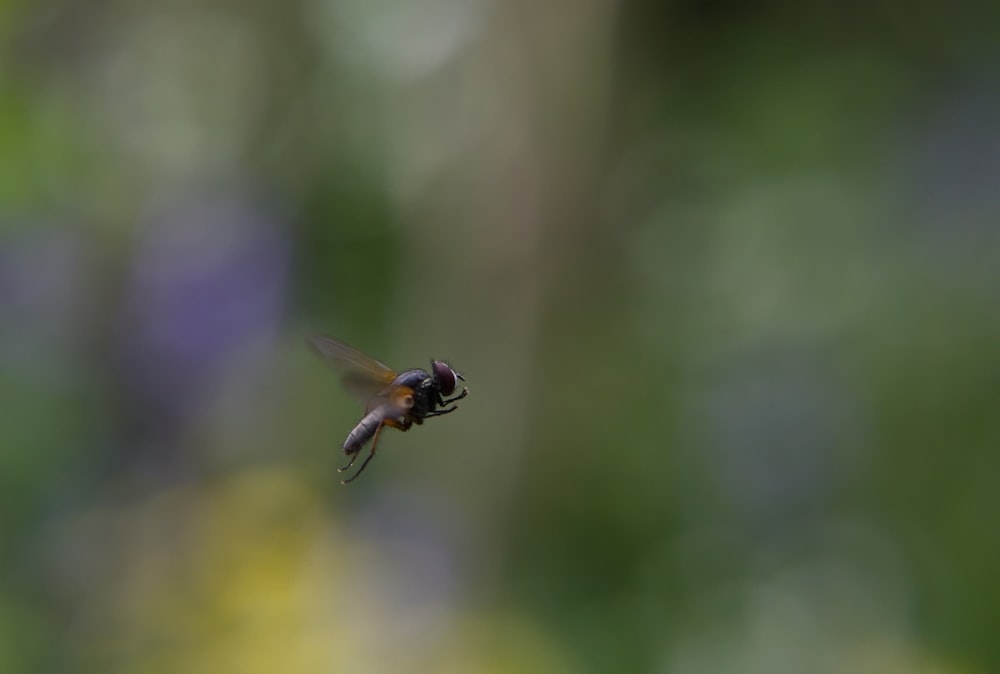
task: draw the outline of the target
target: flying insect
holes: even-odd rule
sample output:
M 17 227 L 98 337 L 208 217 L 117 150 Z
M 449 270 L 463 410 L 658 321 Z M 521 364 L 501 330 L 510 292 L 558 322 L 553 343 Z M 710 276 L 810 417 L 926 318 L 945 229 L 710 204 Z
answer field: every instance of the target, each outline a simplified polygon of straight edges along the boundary
M 352 467 L 365 444 L 372 442 L 370 451 L 355 474 L 341 483 L 347 485 L 362 473 L 375 454 L 381 430 L 387 426 L 406 432 L 414 424 L 421 425 L 425 419 L 451 413 L 457 409 L 456 402 L 466 397 L 470 391 L 465 386 L 460 394 L 447 398 L 455 392 L 459 380 L 464 381 L 464 377 L 444 362 L 432 359 L 430 371 L 411 369 L 398 373 L 383 363 L 338 340 L 318 335 L 308 338 L 308 345 L 321 357 L 341 373 L 341 383 L 350 392 L 366 403 L 365 413 L 348 435 L 341 448 L 350 461 L 337 472 L 344 472 Z

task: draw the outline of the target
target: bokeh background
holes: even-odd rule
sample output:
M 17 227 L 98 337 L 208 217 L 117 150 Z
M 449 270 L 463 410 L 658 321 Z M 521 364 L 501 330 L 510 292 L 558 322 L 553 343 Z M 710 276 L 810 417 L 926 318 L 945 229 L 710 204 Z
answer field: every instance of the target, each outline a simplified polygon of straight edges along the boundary
M 996 3 L 872 3 L 426 0 L 150 1 L 5 0 L 0 13 L 0 671 L 113 673 L 558 672 L 983 674 L 1000 671 L 1000 9 Z M 362 480 L 342 488 L 339 445 L 362 411 L 303 342 L 314 331 L 334 335 L 403 370 L 441 357 L 466 373 L 471 392 L 458 412 L 405 434 L 388 432 Z

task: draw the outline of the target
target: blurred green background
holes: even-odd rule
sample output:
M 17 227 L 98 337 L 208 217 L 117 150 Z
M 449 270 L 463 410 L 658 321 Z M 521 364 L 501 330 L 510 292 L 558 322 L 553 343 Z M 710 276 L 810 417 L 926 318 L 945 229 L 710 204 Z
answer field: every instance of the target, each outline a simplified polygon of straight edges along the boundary
M 0 672 L 120 673 L 561 672 L 977 674 L 1000 671 L 1000 76 L 1000 5 L 989 3 L 500 2 L 495 0 L 291 0 L 287 2 L 5 0 L 0 11 Z M 388 431 L 362 480 L 342 488 L 340 444 L 362 411 L 303 342 L 314 331 L 333 335 L 402 370 L 441 357 L 466 374 L 471 392 L 457 413 L 404 434 Z

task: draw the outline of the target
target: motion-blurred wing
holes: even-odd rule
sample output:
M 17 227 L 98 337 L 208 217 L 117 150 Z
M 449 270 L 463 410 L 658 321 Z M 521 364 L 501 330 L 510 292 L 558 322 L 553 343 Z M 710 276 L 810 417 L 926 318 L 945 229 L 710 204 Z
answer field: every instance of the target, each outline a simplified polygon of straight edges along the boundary
M 370 357 L 340 341 L 329 337 L 317 335 L 308 339 L 309 346 L 321 357 L 341 373 L 341 384 L 350 392 L 367 402 L 385 391 L 396 377 L 397 373 L 383 363 Z
M 385 417 L 389 418 L 393 418 L 405 415 L 412 407 L 414 403 L 414 390 L 408 386 L 396 385 L 384 389 L 375 397 L 368 402 L 368 407 L 369 411 L 378 407 L 384 407 L 386 411 Z

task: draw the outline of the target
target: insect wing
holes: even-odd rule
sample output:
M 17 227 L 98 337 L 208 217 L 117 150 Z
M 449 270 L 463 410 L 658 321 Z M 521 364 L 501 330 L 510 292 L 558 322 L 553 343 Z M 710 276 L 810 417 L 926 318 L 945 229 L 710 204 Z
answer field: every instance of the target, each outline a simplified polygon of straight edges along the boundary
M 407 413 L 412 407 L 414 403 L 414 390 L 407 386 L 396 385 L 384 389 L 375 397 L 370 400 L 368 404 L 368 410 L 370 411 L 381 406 L 385 408 L 384 416 L 387 418 L 393 418 L 401 416 Z
M 396 377 L 397 373 L 383 363 L 368 356 L 344 343 L 332 338 L 318 335 L 309 338 L 308 343 L 317 354 L 342 374 L 341 384 L 350 392 L 363 400 L 368 401 L 383 393 Z M 371 407 L 378 406 L 374 403 Z

